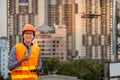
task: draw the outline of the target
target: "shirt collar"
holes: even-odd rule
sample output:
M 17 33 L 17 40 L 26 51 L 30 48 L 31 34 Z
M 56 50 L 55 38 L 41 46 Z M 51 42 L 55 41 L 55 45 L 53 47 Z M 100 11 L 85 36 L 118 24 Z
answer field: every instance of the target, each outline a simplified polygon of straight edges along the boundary
M 22 43 L 26 46 L 27 46 L 24 42 Z M 33 44 L 34 43 L 31 43 L 31 47 Z

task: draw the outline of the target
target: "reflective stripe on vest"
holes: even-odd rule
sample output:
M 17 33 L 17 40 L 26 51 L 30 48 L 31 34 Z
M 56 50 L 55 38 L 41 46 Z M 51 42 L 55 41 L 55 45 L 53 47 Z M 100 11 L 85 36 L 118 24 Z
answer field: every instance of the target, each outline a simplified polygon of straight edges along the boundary
M 34 66 L 30 66 L 28 67 L 27 65 L 26 67 L 22 67 L 15 69 L 18 70 L 33 70 L 37 68 Z
M 25 78 L 38 78 L 38 76 L 34 74 L 30 75 L 14 75 L 13 74 L 12 79 L 19 79 L 22 78 L 20 79 Z
M 27 61 L 22 62 L 19 68 L 17 68 L 11 71 L 11 74 L 12 80 L 38 80 L 37 72 L 33 72 L 29 71 L 32 70 L 36 69 L 37 65 L 38 67 L 38 58 L 40 54 L 40 48 L 38 46 L 34 45 L 32 45 L 31 50 L 30 57 L 29 55 L 29 60 Z M 25 52 L 27 52 L 26 47 L 22 44 L 24 43 L 20 43 L 16 44 L 16 59 L 19 60 L 21 59 Z

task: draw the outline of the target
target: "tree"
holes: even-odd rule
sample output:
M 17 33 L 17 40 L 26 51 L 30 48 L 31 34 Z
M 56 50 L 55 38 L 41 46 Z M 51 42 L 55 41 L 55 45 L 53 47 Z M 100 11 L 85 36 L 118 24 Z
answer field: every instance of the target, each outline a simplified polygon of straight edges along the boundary
M 3 76 L 1 74 L 0 76 L 0 80 L 4 80 Z
M 97 61 L 89 60 L 78 60 L 74 62 L 78 62 L 79 64 L 78 63 L 79 67 L 77 67 L 79 71 L 78 76 L 78 78 L 82 78 L 86 80 L 99 80 L 101 73 L 101 69 L 103 68 L 102 64 Z
M 51 58 L 48 60 L 48 64 L 47 65 L 49 70 L 51 74 L 56 71 L 59 63 L 59 60 L 56 58 Z
M 43 69 L 45 73 L 46 74 L 50 74 L 48 73 L 53 74 L 56 70 L 57 72 L 58 63 L 59 65 L 59 60 L 56 58 L 51 58 L 47 60 L 43 60 Z
M 63 61 L 65 62 L 61 62 L 58 67 L 58 70 L 57 74 L 71 76 L 75 76 L 76 74 L 75 75 L 76 69 L 77 68 L 74 68 L 73 62 L 69 61 Z
M 59 62 L 59 60 L 54 58 L 53 58 L 43 61 L 43 68 L 47 70 L 48 73 L 49 71 L 52 75 L 55 70 L 56 72 L 56 74 L 63 75 L 71 76 L 75 76 L 79 78 L 79 79 L 90 80 L 99 80 L 101 75 L 101 71 L 103 68 L 103 63 L 98 62 L 98 61 L 83 59 L 79 59 L 72 61 L 63 61 Z

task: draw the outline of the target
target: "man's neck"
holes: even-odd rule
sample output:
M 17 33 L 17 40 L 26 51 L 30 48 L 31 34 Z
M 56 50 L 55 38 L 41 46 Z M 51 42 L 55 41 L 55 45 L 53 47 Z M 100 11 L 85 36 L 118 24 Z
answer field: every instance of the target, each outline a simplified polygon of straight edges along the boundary
M 23 43 L 27 46 L 31 46 L 32 43 L 26 42 Z

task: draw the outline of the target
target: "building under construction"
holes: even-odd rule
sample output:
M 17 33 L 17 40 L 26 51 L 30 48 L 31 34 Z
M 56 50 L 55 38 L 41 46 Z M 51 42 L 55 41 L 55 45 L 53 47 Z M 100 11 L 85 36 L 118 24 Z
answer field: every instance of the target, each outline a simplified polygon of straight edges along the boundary
M 79 58 L 96 59 L 109 59 L 111 58 L 111 54 L 113 54 L 112 41 L 112 32 L 113 20 L 112 22 L 113 16 L 112 8 L 113 6 L 113 1 L 111 0 L 77 0 L 78 6 L 77 16 L 79 19 L 78 21 L 76 17 L 77 24 L 76 29 L 77 27 L 76 34 L 76 39 L 80 40 L 75 42 L 77 46 L 76 49 L 77 49 L 78 55 Z M 77 33 L 78 31 L 79 33 L 79 34 Z M 78 30 L 79 27 L 79 32 Z
M 46 2 L 45 1 L 46 6 L 47 22 L 47 24 L 52 27 L 54 26 L 54 24 L 61 26 L 59 25 L 65 25 L 66 27 L 67 39 L 66 37 L 67 41 L 67 54 L 69 59 L 72 59 L 70 58 L 75 57 L 75 0 L 45 0 Z

